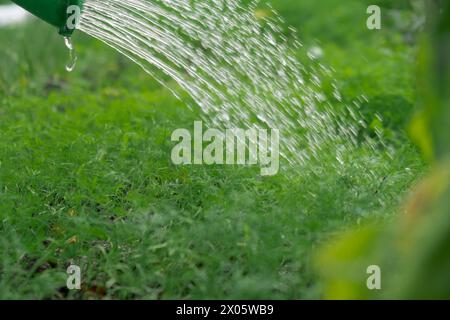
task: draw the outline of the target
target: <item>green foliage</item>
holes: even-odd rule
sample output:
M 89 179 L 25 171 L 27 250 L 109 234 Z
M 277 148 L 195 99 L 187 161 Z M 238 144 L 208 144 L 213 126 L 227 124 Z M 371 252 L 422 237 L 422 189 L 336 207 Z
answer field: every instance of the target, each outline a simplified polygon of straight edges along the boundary
M 418 186 L 403 207 L 404 215 L 398 217 L 391 223 L 368 222 L 364 226 L 340 236 L 322 249 L 316 259 L 316 266 L 324 281 L 324 292 L 327 299 L 446 299 L 450 298 L 449 283 L 450 279 L 448 271 L 450 264 L 450 257 L 448 253 L 450 248 L 448 208 L 450 172 L 447 164 L 435 169 L 433 173 Z M 377 265 L 381 268 L 382 290 L 369 290 L 365 283 L 369 275 L 365 272 L 369 265 Z
M 424 153 L 435 160 L 434 168 L 431 174 L 415 188 L 413 194 L 403 207 L 402 213 L 394 222 L 378 225 L 375 229 L 373 223 L 369 223 L 367 227 L 350 232 L 323 249 L 317 260 L 317 267 L 325 282 L 326 297 L 339 299 L 352 298 L 450 299 L 450 221 L 449 217 L 450 181 L 450 161 L 448 156 L 450 152 L 449 135 L 448 93 L 442 81 L 450 76 L 448 48 L 450 43 L 450 4 L 441 3 L 442 7 L 429 8 L 429 29 L 424 42 L 419 64 L 421 73 L 419 78 L 422 109 L 414 119 L 411 126 L 412 133 L 419 142 Z M 369 276 L 363 273 L 366 267 L 374 264 L 381 266 L 384 286 L 382 291 L 371 291 L 365 285 L 365 279 Z M 345 252 L 345 259 L 340 255 Z
M 190 110 L 136 66 L 103 44 L 77 33 L 73 39 L 79 56 L 77 69 L 68 75 L 63 69 L 69 55 L 55 30 L 38 21 L 0 31 L 0 298 L 316 298 L 322 295 L 321 286 L 314 274 L 311 261 L 318 245 L 338 231 L 368 219 L 383 220 L 393 214 L 408 188 L 424 170 L 423 161 L 401 131 L 415 104 L 413 76 L 414 47 L 405 42 L 403 33 L 392 27 L 380 33 L 369 32 L 365 27 L 365 6 L 357 1 L 278 1 L 272 1 L 290 23 L 298 27 L 305 46 L 298 54 L 300 60 L 311 46 L 320 44 L 325 54 L 320 62 L 335 68 L 334 78 L 345 98 L 336 108 L 354 101 L 363 93 L 368 97 L 363 112 L 367 122 L 372 123 L 379 112 L 384 120 L 379 126 L 390 132 L 392 145 L 398 148 L 394 159 L 363 145 L 352 154 L 345 155 L 344 165 L 336 167 L 335 154 L 323 152 L 320 163 L 313 163 L 276 177 L 261 178 L 255 168 L 229 167 L 175 167 L 170 160 L 170 135 L 175 128 L 191 128 L 193 121 L 201 116 L 198 109 Z M 71 262 L 83 267 L 83 291 L 74 293 L 65 291 L 66 267 Z M 166 86 L 174 86 L 168 78 Z

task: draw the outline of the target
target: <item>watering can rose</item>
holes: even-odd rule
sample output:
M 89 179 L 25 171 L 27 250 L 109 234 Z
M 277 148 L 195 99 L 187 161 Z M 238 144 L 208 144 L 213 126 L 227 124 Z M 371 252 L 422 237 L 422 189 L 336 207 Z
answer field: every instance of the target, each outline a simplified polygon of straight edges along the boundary
M 268 130 L 259 128 L 251 128 L 246 130 L 239 128 L 226 129 L 224 132 L 217 129 L 209 129 L 203 132 L 203 125 L 202 121 L 195 121 L 193 137 L 187 129 L 176 129 L 172 134 L 171 141 L 179 143 L 172 148 L 171 158 L 173 163 L 177 165 L 211 165 L 215 164 L 220 165 L 259 165 L 261 168 L 261 175 L 265 176 L 269 176 L 277 174 L 279 169 L 279 130 L 275 129 Z
M 70 36 L 76 28 L 80 20 L 81 13 L 84 0 L 12 0 L 17 4 L 25 9 L 37 17 L 58 28 L 59 33 L 64 36 Z

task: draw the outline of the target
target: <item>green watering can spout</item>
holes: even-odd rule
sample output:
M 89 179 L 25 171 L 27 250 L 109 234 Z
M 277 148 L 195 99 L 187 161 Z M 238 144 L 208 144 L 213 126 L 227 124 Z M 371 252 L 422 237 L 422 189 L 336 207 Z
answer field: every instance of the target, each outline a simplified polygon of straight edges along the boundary
M 81 14 L 82 5 L 84 0 L 11 0 L 37 17 L 58 28 L 60 34 L 67 37 L 71 36 L 75 28 L 75 23 L 80 18 L 75 16 Z M 76 6 L 78 7 L 71 7 Z

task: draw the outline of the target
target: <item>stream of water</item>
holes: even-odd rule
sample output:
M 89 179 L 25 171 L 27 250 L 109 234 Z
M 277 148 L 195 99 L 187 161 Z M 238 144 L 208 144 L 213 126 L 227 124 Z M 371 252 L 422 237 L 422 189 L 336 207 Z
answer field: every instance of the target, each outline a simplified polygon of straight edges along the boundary
M 310 63 L 306 66 L 300 63 L 296 55 L 301 47 L 295 36 L 288 36 L 282 29 L 283 21 L 271 10 L 261 11 L 256 4 L 242 5 L 239 0 L 126 0 L 86 0 L 79 29 L 109 45 L 136 63 L 162 84 L 166 86 L 169 77 L 177 82 L 180 89 L 188 93 L 191 99 L 182 99 L 191 107 L 200 106 L 204 120 L 211 126 L 230 127 L 259 127 L 280 129 L 281 134 L 280 155 L 291 164 L 300 165 L 317 158 L 325 149 L 335 153 L 338 165 L 357 142 L 358 131 L 364 125 L 359 115 L 359 103 L 346 107 L 352 121 L 345 119 L 335 111 L 334 104 L 342 102 L 337 86 L 332 85 L 334 91 L 331 98 L 326 96 L 322 89 L 322 77 L 332 78 L 331 71 L 317 60 L 320 50 L 316 48 L 308 52 Z M 170 89 L 179 98 L 182 94 L 178 89 Z

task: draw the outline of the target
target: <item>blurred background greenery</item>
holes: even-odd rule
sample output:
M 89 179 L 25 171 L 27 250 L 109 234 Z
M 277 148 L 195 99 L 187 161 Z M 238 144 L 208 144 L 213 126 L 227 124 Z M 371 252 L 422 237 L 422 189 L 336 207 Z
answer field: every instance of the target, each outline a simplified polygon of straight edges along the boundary
M 400 299 L 450 299 L 450 220 L 449 216 L 450 194 L 450 126 L 448 82 L 450 74 L 450 4 L 446 2 L 428 1 L 426 9 L 428 14 L 426 30 L 421 36 L 418 58 L 418 83 L 419 103 L 421 107 L 412 121 L 411 127 L 412 135 L 421 146 L 423 151 L 433 163 L 433 169 L 429 176 L 416 186 L 399 211 L 399 215 L 394 221 L 387 224 L 368 223 L 365 227 L 349 233 L 340 240 L 330 243 L 318 257 L 316 263 L 326 283 L 326 297 L 333 299 L 393 298 Z M 368 265 L 379 265 L 383 275 L 383 290 L 369 291 L 363 281 L 368 275 L 361 272 Z

